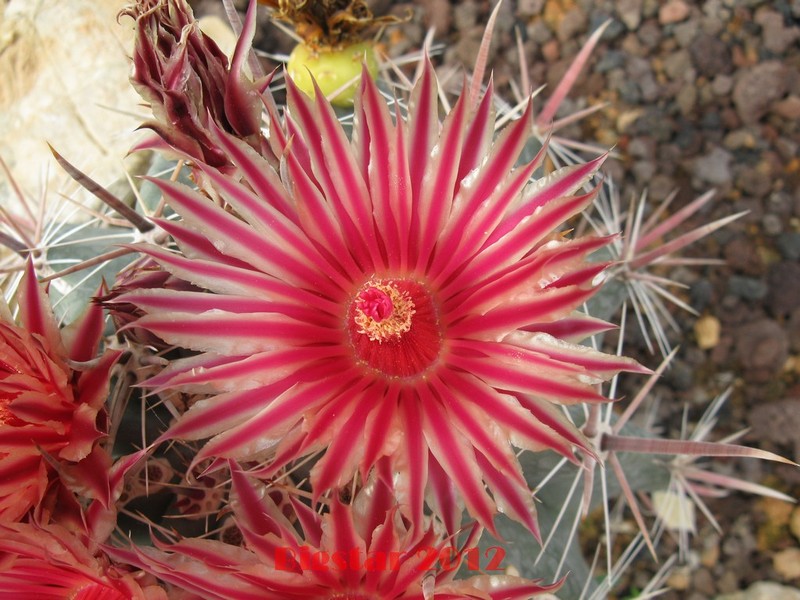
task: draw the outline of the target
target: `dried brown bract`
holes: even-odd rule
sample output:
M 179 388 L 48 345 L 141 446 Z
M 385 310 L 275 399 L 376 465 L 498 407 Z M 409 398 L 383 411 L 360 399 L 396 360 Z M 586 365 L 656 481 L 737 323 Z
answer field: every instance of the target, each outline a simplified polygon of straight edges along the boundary
M 314 47 L 322 46 L 333 47 L 344 46 L 364 40 L 378 28 L 385 25 L 403 22 L 408 19 L 402 19 L 392 15 L 377 17 L 373 15 L 366 2 L 359 0 L 260 0 L 258 2 L 273 8 L 275 18 L 290 24 L 307 45 Z

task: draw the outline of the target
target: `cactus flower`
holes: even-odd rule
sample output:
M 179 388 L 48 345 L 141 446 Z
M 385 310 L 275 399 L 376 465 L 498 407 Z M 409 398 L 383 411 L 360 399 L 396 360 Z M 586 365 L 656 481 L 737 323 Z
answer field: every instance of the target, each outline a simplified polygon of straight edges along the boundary
M 148 383 L 154 388 L 203 390 L 211 396 L 192 405 L 158 441 L 209 439 L 195 457 L 194 465 L 212 457 L 262 460 L 262 476 L 269 477 L 292 461 L 325 450 L 310 474 L 315 497 L 348 483 L 357 472 L 364 481 L 374 466 L 385 459 L 396 473 L 396 493 L 410 508 L 413 520 L 422 520 L 426 483 L 434 495 L 429 501 L 453 532 L 460 522 L 461 500 L 477 521 L 491 529 L 494 515 L 501 510 L 536 531 L 535 508 L 516 456 L 517 449 L 552 449 L 574 460 L 574 449 L 592 450 L 558 405 L 604 401 L 594 385 L 620 370 L 641 370 L 634 361 L 599 353 L 573 341 L 605 326 L 573 312 L 594 293 L 605 264 L 586 262 L 586 256 L 610 241 L 603 237 L 567 238 L 556 228 L 591 203 L 593 192 L 576 194 L 599 168 L 602 158 L 531 180 L 546 150 L 527 163 L 516 165 L 531 132 L 531 110 L 495 138 L 491 89 L 475 108 L 464 95 L 440 122 L 436 79 L 429 64 L 414 88 L 408 117 L 393 117 L 372 79 L 364 77 L 356 99 L 354 132 L 349 138 L 322 93 L 310 99 L 287 80 L 288 108 L 283 130 L 271 132 L 284 143 L 279 170 L 235 135 L 213 127 L 214 145 L 225 151 L 236 172 L 198 163 L 194 176 L 202 190 L 163 180 L 153 180 L 181 221 L 160 221 L 182 251 L 141 244 L 140 249 L 173 275 L 203 291 L 144 289 L 121 294 L 115 301 L 134 305 L 145 314 L 133 324 L 195 355 L 175 362 Z
M 49 483 L 55 476 L 53 464 L 62 464 L 91 488 L 94 482 L 98 488 L 104 485 L 90 467 L 82 473 L 81 460 L 93 465 L 95 443 L 105 435 L 105 402 L 108 391 L 110 371 L 120 355 L 119 351 L 109 351 L 96 359 L 103 323 L 102 310 L 97 306 L 90 307 L 83 319 L 63 331 L 58 329 L 47 298 L 37 281 L 30 262 L 23 281 L 19 302 L 20 326 L 13 322 L 7 307 L 0 307 L 0 522 L 17 521 L 41 501 Z M 102 489 L 95 489 L 95 497 L 102 498 L 108 494 Z

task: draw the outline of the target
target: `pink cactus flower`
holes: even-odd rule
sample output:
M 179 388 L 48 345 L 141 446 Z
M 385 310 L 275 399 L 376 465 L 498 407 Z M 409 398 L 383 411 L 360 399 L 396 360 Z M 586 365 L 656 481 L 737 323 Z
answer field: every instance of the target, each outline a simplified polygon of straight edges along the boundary
M 58 468 L 68 472 L 72 482 L 90 489 L 108 486 L 105 476 L 92 471 L 97 461 L 96 442 L 105 435 L 106 417 L 104 406 L 108 391 L 110 370 L 119 358 L 119 351 L 107 351 L 97 359 L 99 341 L 103 326 L 102 309 L 92 306 L 81 320 L 60 332 L 53 315 L 47 297 L 39 285 L 29 262 L 19 297 L 19 325 L 15 324 L 6 305 L 0 306 L 0 441 L 0 522 L 17 521 L 40 503 L 50 482 L 56 477 Z M 107 490 L 95 489 L 93 494 L 99 499 L 108 496 Z M 88 465 L 84 473 L 80 466 L 83 461 Z
M 416 522 L 423 519 L 426 485 L 432 493 L 428 503 L 454 532 L 460 521 L 462 500 L 470 514 L 490 530 L 498 510 L 537 530 L 533 501 L 516 456 L 517 449 L 552 449 L 575 461 L 575 448 L 591 453 L 590 445 L 559 407 L 578 402 L 604 402 L 595 385 L 621 370 L 643 371 L 634 361 L 594 351 L 575 342 L 608 326 L 574 312 L 597 290 L 605 265 L 585 258 L 613 238 L 592 236 L 571 239 L 557 229 L 591 202 L 596 191 L 583 191 L 604 158 L 540 176 L 545 148 L 527 163 L 520 156 L 533 135 L 531 109 L 496 137 L 492 89 L 472 105 L 466 92 L 441 121 L 435 74 L 427 63 L 412 92 L 407 112 L 396 106 L 394 115 L 375 83 L 365 76 L 356 99 L 352 133 L 348 133 L 319 89 L 312 100 L 288 81 L 285 118 L 269 110 L 269 153 L 263 152 L 211 119 L 203 133 L 226 161 L 205 160 L 165 134 L 164 140 L 191 162 L 198 189 L 163 180 L 153 180 L 181 220 L 155 220 L 177 243 L 177 252 L 146 243 L 138 248 L 173 276 L 203 290 L 141 289 L 118 295 L 112 302 L 129 303 L 146 314 L 132 324 L 192 353 L 149 381 L 150 388 L 210 393 L 184 413 L 157 442 L 211 438 L 195 456 L 194 466 L 211 457 L 264 461 L 260 476 L 269 477 L 294 460 L 325 451 L 310 473 L 315 498 L 360 476 L 362 483 L 378 463 L 386 459 L 396 474 L 395 491 Z M 149 37 L 139 37 L 137 55 L 152 55 Z M 260 105 L 275 107 L 267 96 Z
M 179 590 L 195 598 L 214 600 L 257 598 L 265 600 L 419 600 L 434 598 L 446 600 L 526 600 L 532 596 L 557 589 L 562 582 L 548 585 L 518 577 L 503 575 L 477 575 L 466 580 L 452 581 L 461 560 L 447 560 L 443 569 L 438 560 L 428 560 L 444 549 L 453 550 L 443 534 L 403 521 L 390 489 L 377 477 L 358 492 L 349 505 L 334 497 L 329 510 L 322 515 L 295 498 L 290 498 L 299 524 L 291 523 L 271 498 L 266 487 L 233 468 L 233 511 L 245 544 L 236 546 L 210 539 L 185 539 L 169 543 L 157 542 L 155 547 L 135 547 L 131 549 L 108 549 L 112 556 L 153 574 L 172 586 L 176 595 L 181 598 Z M 476 536 L 469 536 L 468 544 L 474 543 Z
M 66 598 L 78 600 L 167 600 L 166 592 L 150 577 L 141 573 L 135 575 L 126 570 L 113 566 L 104 555 L 96 556 L 91 553 L 81 539 L 59 525 L 40 526 L 33 523 L 0 523 L 0 588 L 6 598 L 34 598 L 44 600 L 60 600 Z

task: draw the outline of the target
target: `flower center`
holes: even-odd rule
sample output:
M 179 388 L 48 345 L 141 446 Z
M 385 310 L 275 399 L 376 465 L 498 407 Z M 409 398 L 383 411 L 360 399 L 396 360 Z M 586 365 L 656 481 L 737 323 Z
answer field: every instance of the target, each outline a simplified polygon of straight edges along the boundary
M 356 293 L 348 311 L 348 329 L 355 356 L 358 361 L 386 376 L 395 377 L 407 377 L 417 375 L 428 369 L 437 359 L 442 343 L 442 337 L 436 308 L 429 292 L 419 283 L 412 280 L 374 279 L 369 281 Z
M 372 341 L 380 343 L 399 338 L 411 329 L 412 318 L 415 313 L 413 301 L 407 292 L 401 292 L 395 285 L 376 282 L 371 282 L 356 296 L 354 323 L 359 326 L 358 333 L 365 335 Z

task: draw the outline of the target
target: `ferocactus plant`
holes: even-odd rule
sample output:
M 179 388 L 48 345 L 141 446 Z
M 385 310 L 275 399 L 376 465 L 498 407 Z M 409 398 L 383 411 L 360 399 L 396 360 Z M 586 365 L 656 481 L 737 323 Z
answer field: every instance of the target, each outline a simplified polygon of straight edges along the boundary
M 362 2 L 266 2 L 305 39 L 304 67 L 288 67 L 285 105 L 278 104 L 250 59 L 257 3 L 251 2 L 238 44 L 230 60 L 201 32 L 185 0 L 141 0 L 124 12 L 136 21 L 133 81 L 154 114 L 144 124 L 154 133 L 143 146 L 177 161 L 145 181 L 156 201 L 145 211 L 126 207 L 59 156 L 60 163 L 132 223 L 135 242 L 113 252 L 141 256 L 128 264 L 92 305 L 92 332 L 64 335 L 86 351 L 65 361 L 62 396 L 93 373 L 91 391 L 109 396 L 96 433 L 108 431 L 113 452 L 83 487 L 43 442 L 29 447 L 71 510 L 24 505 L 0 530 L 0 579 L 29 594 L 36 584 L 27 567 L 47 561 L 42 545 L 70 549 L 85 541 L 87 556 L 75 551 L 47 572 L 77 598 L 107 591 L 108 598 L 309 598 L 318 600 L 453 599 L 522 600 L 541 593 L 602 598 L 638 551 L 656 548 L 637 500 L 650 491 L 660 507 L 667 492 L 695 499 L 704 488 L 737 488 L 736 480 L 711 474 L 693 464 L 695 456 L 747 456 L 783 461 L 774 454 L 706 440 L 714 411 L 688 439 L 664 440 L 630 423 L 674 353 L 666 358 L 621 412 L 614 409 L 613 392 L 619 372 L 650 373 L 634 360 L 593 347 L 611 325 L 587 313 L 609 277 L 636 291 L 636 282 L 653 280 L 640 272 L 723 222 L 676 237 L 663 249 L 648 248 L 706 202 L 706 196 L 659 224 L 628 214 L 629 235 L 620 242 L 618 219 L 591 219 L 595 231 L 572 227 L 584 212 L 616 199 L 597 175 L 606 155 L 556 168 L 546 165 L 549 147 L 529 98 L 514 119 L 497 116 L 495 90 L 482 87 L 488 35 L 473 76 L 452 106 L 443 103 L 433 65 L 425 57 L 407 95 L 399 86 L 391 102 L 381 91 L 364 50 L 351 50 L 376 23 Z M 641 532 L 614 565 L 611 528 L 607 521 L 607 579 L 598 582 L 576 547 L 575 530 L 589 510 L 601 503 L 607 516 L 612 497 L 626 500 Z M 309 66 L 326 46 L 344 52 L 343 78 L 323 86 L 323 75 Z M 549 120 L 599 37 L 594 34 L 543 111 Z M 84 341 L 100 334 L 100 308 L 111 311 L 105 348 Z M 57 334 L 31 321 L 32 347 Z M 328 95 L 353 107 L 344 126 Z M 17 381 L 20 368 L 5 359 L 2 381 Z M 4 415 L 27 404 L 8 397 Z M 21 537 L 36 535 L 31 544 L 15 550 Z M 33 290 L 31 266 L 23 290 Z M 37 250 L 14 242 L 19 254 Z M 0 455 L 0 468 L 14 464 Z

